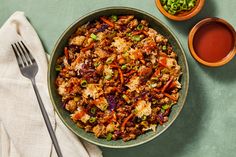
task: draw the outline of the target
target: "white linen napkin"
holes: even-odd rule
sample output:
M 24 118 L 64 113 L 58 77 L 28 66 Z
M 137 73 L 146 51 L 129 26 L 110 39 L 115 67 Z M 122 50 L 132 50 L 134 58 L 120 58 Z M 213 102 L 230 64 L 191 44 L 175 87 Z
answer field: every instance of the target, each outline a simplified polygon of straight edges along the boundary
M 37 100 L 30 81 L 21 75 L 13 52 L 10 44 L 20 40 L 23 40 L 31 51 L 39 66 L 39 70 L 35 80 L 46 109 L 56 133 L 57 138 L 63 154 L 66 157 L 102 157 L 102 153 L 98 147 L 85 141 L 81 140 L 68 129 L 64 125 L 55 113 L 49 98 L 46 75 L 47 71 L 47 63 L 46 54 L 43 49 L 43 47 L 37 34 L 22 12 L 15 12 L 5 23 L 0 29 L 0 106 L 0 157 L 55 157 L 57 156 L 42 116 L 39 107 Z

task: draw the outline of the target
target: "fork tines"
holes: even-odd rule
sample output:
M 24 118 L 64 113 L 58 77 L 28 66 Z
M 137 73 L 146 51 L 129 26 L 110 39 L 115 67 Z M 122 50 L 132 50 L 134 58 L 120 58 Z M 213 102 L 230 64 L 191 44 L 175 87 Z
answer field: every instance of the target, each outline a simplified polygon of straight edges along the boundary
M 33 64 L 34 62 L 35 64 L 35 59 L 33 57 L 30 53 L 28 49 L 23 42 L 24 41 L 20 41 L 18 42 L 17 42 L 13 44 L 11 44 L 12 47 L 14 52 L 17 59 L 17 61 L 20 67 L 28 66 Z

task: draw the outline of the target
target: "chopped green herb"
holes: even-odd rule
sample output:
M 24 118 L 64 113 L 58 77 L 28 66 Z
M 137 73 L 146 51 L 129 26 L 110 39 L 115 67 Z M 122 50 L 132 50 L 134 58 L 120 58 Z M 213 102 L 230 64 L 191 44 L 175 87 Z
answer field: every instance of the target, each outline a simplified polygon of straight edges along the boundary
M 112 15 L 111 17 L 113 21 L 117 21 L 118 19 L 119 18 L 115 15 Z
M 126 64 L 125 64 L 121 66 L 121 69 L 124 70 L 127 68 Z
M 90 110 L 91 113 L 94 114 L 95 114 L 97 109 L 95 108 L 97 107 L 92 107 Z
M 170 105 L 168 104 L 166 104 L 162 106 L 162 110 L 163 108 L 165 110 L 170 108 Z
M 106 139 L 108 141 L 110 141 L 112 138 L 113 134 L 112 133 L 108 133 Z
M 162 45 L 162 50 L 165 51 L 167 50 L 167 48 L 165 44 L 163 47 Z
M 90 123 L 92 123 L 96 122 L 96 117 L 91 117 L 89 120 Z
M 101 63 L 95 62 L 94 65 L 96 67 L 98 67 L 100 64 Z
M 140 36 L 138 35 L 134 35 L 134 37 L 133 35 L 131 39 L 134 41 L 138 41 L 137 42 L 141 40 Z
M 182 11 L 190 10 L 195 7 L 196 3 L 196 0 L 161 0 L 161 3 L 164 9 L 169 13 L 173 15 L 174 15 Z
M 141 24 L 140 24 L 137 26 L 137 30 L 142 30 L 143 29 L 143 25 Z
M 57 65 L 55 68 L 56 71 L 61 71 L 62 68 L 61 65 Z
M 80 84 L 82 87 L 86 87 L 87 85 L 87 81 L 86 80 L 82 80 Z
M 92 33 L 90 36 L 93 40 L 98 40 L 96 35 Z
M 144 122 L 147 118 L 148 117 L 144 115 L 143 117 L 142 115 L 142 119 Z

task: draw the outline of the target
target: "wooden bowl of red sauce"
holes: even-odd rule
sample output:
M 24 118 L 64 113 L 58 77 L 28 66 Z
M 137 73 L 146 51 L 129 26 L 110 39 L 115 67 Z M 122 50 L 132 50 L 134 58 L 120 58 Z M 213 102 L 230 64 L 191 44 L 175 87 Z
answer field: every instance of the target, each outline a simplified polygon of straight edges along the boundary
M 230 61 L 235 55 L 236 51 L 236 33 L 232 25 L 231 25 L 226 21 L 222 19 L 218 18 L 206 18 L 196 24 L 191 30 L 188 37 L 188 44 L 191 55 L 193 56 L 195 60 L 204 65 L 212 67 L 216 67 L 224 65 Z
M 175 14 L 171 14 L 167 11 L 165 10 L 163 4 L 162 6 L 161 0 L 155 0 L 156 4 L 157 7 L 162 14 L 168 18 L 175 21 L 184 21 L 190 19 L 199 13 L 203 7 L 205 3 L 205 0 L 196 0 L 196 2 L 193 8 L 189 10 L 184 10 Z

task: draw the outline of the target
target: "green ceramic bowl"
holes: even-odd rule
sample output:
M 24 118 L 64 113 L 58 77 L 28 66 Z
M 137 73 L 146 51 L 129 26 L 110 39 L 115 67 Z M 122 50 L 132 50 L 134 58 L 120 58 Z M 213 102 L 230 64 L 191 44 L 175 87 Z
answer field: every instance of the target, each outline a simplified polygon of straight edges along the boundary
M 55 46 L 51 55 L 48 72 L 48 87 L 51 99 L 52 102 L 57 113 L 66 126 L 73 132 L 77 135 L 83 139 L 100 146 L 108 147 L 113 148 L 124 148 L 136 146 L 142 144 L 151 140 L 155 138 L 165 131 L 173 122 L 179 114 L 185 102 L 188 90 L 189 78 L 189 74 L 187 62 L 183 49 L 180 43 L 175 36 L 165 24 L 155 17 L 143 11 L 137 9 L 124 7 L 108 7 L 110 8 L 105 8 L 94 11 L 82 17 L 69 26 L 60 37 L 57 42 Z M 169 39 L 169 41 L 173 46 L 174 50 L 178 56 L 178 62 L 182 69 L 183 74 L 180 81 L 182 85 L 182 89 L 180 91 L 180 97 L 177 104 L 173 107 L 169 117 L 169 121 L 162 126 L 158 126 L 156 132 L 151 131 L 137 137 L 137 139 L 126 142 L 121 141 L 123 140 L 112 141 L 108 141 L 105 139 L 96 138 L 92 133 L 87 133 L 82 129 L 78 128 L 74 122 L 70 119 L 70 115 L 62 106 L 61 98 L 57 93 L 56 87 L 54 83 L 57 75 L 55 68 L 57 58 L 62 55 L 64 46 L 66 46 L 67 42 L 69 38 L 76 30 L 80 26 L 90 21 L 97 19 L 101 16 L 108 16 L 113 14 L 120 15 L 125 15 L 130 14 L 134 15 L 137 19 L 145 19 L 150 22 L 150 27 L 155 29 Z

